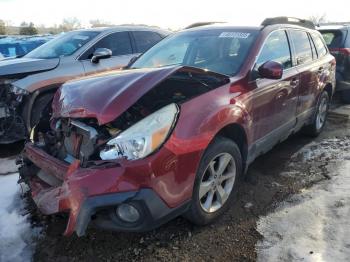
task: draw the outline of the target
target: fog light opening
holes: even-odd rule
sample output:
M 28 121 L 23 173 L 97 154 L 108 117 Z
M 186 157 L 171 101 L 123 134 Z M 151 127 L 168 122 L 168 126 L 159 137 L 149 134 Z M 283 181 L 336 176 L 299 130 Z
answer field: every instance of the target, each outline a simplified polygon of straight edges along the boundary
M 124 203 L 117 207 L 116 212 L 117 216 L 122 220 L 129 223 L 133 223 L 139 220 L 140 216 L 140 214 L 138 210 L 132 205 Z

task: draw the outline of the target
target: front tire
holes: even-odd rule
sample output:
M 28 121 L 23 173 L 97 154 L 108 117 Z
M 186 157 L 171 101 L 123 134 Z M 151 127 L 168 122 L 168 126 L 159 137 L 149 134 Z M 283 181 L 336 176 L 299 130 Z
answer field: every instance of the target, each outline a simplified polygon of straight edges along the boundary
M 202 158 L 197 172 L 192 195 L 192 203 L 190 208 L 185 215 L 186 218 L 195 224 L 200 225 L 205 225 L 213 222 L 223 214 L 227 210 L 234 200 L 237 192 L 237 187 L 242 174 L 242 157 L 239 149 L 236 143 L 229 139 L 221 137 L 218 137 L 209 145 Z
M 314 137 L 318 136 L 322 131 L 325 125 L 329 107 L 329 103 L 330 99 L 328 93 L 325 91 L 323 91 L 320 96 L 316 109 L 316 111 L 313 117 L 311 124 L 305 127 L 304 129 L 304 133 L 309 136 Z

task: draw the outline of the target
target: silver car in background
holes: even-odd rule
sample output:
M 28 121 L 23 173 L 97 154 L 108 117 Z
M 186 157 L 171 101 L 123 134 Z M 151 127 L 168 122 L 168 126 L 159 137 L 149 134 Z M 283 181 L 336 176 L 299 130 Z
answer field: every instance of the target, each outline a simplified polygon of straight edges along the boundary
M 120 26 L 111 28 L 97 28 L 68 32 L 44 44 L 21 58 L 0 61 L 0 144 L 12 143 L 26 138 L 34 126 L 41 122 L 45 127 L 49 120 L 51 109 L 50 105 L 55 92 L 65 81 L 106 71 L 121 69 L 127 65 L 135 57 L 142 53 L 171 33 L 157 28 L 134 26 Z

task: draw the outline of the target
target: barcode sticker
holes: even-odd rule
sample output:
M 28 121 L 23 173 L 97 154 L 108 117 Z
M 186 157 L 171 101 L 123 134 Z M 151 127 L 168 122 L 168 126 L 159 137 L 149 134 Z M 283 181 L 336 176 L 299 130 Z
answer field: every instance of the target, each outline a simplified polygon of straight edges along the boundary
M 238 32 L 223 32 L 218 36 L 221 38 L 238 38 L 245 39 L 249 37 L 250 33 Z

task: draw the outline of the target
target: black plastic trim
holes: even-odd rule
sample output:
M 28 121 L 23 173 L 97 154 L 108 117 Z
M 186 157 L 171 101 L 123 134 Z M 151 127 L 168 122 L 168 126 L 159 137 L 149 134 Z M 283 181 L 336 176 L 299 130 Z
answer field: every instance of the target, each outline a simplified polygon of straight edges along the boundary
M 94 225 L 101 229 L 128 232 L 142 232 L 151 230 L 159 226 L 184 213 L 188 208 L 190 204 L 190 200 L 175 208 L 169 208 L 161 198 L 151 189 L 142 189 L 139 191 L 134 191 L 91 197 L 85 200 L 78 215 L 75 229 L 77 236 L 83 236 L 91 220 L 92 216 L 95 216 L 94 220 L 92 221 Z M 136 223 L 127 223 L 118 219 L 115 213 L 115 208 L 122 203 L 129 203 L 135 206 L 140 213 L 141 217 Z

